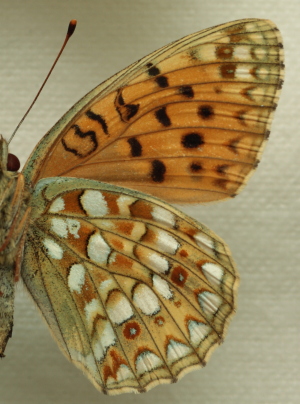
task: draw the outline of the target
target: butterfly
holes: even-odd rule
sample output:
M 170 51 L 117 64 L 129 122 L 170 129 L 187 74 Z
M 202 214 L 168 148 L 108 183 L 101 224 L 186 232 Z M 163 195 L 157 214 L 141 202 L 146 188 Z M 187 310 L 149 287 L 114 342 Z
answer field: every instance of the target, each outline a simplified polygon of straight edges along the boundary
M 19 272 L 26 287 L 45 319 L 54 338 L 65 356 L 88 376 L 98 390 L 108 394 L 146 391 L 158 384 L 174 382 L 189 371 L 204 366 L 213 350 L 222 342 L 229 322 L 236 308 L 237 271 L 227 245 L 209 229 L 167 203 L 194 203 L 215 201 L 234 197 L 244 186 L 256 167 L 265 144 L 283 80 L 283 52 L 280 34 L 273 22 L 256 19 L 245 19 L 224 24 L 189 35 L 154 52 L 113 76 L 86 95 L 41 139 L 20 174 L 3 136 L 0 140 L 1 165 L 0 290 L 0 355 L 4 356 L 6 344 L 12 333 L 13 321 L 14 285 Z

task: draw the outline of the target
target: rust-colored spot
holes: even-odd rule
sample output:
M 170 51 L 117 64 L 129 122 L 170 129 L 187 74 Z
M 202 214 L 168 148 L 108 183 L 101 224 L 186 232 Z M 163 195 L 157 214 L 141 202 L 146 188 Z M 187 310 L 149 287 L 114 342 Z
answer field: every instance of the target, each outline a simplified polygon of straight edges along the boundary
M 118 239 L 112 239 L 111 238 L 110 243 L 114 248 L 116 250 L 122 250 L 124 249 L 124 245 L 122 241 Z
M 165 321 L 164 317 L 160 316 L 157 316 L 154 321 L 155 324 L 161 327 L 162 326 L 164 325 Z
M 146 202 L 139 200 L 138 200 L 130 206 L 130 211 L 132 216 L 144 219 L 152 220 L 152 206 Z
M 90 238 L 96 233 L 94 230 L 93 226 L 86 223 L 81 223 L 77 233 L 79 237 L 77 238 L 73 237 L 68 237 L 68 242 L 71 246 L 76 248 L 77 252 L 78 253 L 84 256 L 88 256 L 88 250 L 87 250 Z
M 156 242 L 157 238 L 155 232 L 153 230 L 149 229 L 147 229 L 146 233 L 142 236 L 141 241 L 147 243 L 151 244 Z
M 110 354 L 110 358 L 107 358 L 112 362 L 111 366 L 109 365 L 104 366 L 103 371 L 104 382 L 106 383 L 108 378 L 111 377 L 116 380 L 117 378 L 117 372 L 119 368 L 122 364 L 128 366 L 128 364 L 126 360 L 119 355 L 117 351 L 111 349 Z
M 72 216 L 74 214 L 85 215 L 85 211 L 83 210 L 79 198 L 82 193 L 81 189 L 77 191 L 69 192 L 60 196 L 64 199 L 64 208 L 61 212 L 65 213 L 66 212 L 72 212 Z
M 126 268 L 126 270 L 130 270 L 132 268 L 133 262 L 131 259 L 125 256 L 120 254 L 116 254 L 112 263 L 111 262 L 111 266 L 114 266 L 120 268 Z
M 131 321 L 125 325 L 123 329 L 123 333 L 126 339 L 132 340 L 138 337 L 141 333 L 141 328 L 139 324 L 135 321 Z
M 103 195 L 107 204 L 109 213 L 112 215 L 118 215 L 119 213 L 119 207 L 117 203 L 117 199 L 119 198 L 119 195 L 106 192 L 102 192 Z
M 132 222 L 124 221 L 117 221 L 115 224 L 116 229 L 118 233 L 121 233 L 127 235 L 131 235 L 132 231 L 134 227 L 134 225 Z
M 179 254 L 180 256 L 185 258 L 188 257 L 189 254 L 188 253 L 186 250 L 182 250 L 178 252 L 180 253 Z
M 184 233 L 188 235 L 188 236 L 192 238 L 196 235 L 194 234 L 197 234 L 198 230 L 192 227 L 187 228 L 183 229 Z
M 230 79 L 234 79 L 235 77 L 235 72 L 237 67 L 236 64 L 235 64 L 229 63 L 231 64 L 221 64 L 220 69 L 220 73 L 223 78 Z
M 76 302 L 77 307 L 83 312 L 87 303 L 91 302 L 95 297 L 97 294 L 94 288 L 92 283 L 87 279 L 86 278 L 85 282 L 82 287 L 80 293 L 78 293 L 75 291 L 73 292 L 73 296 Z
M 174 304 L 177 308 L 181 307 L 182 304 L 180 300 L 179 301 L 175 301 Z
M 184 267 L 178 266 L 174 268 L 171 275 L 171 280 L 177 285 L 181 287 L 183 287 L 188 277 L 188 272 L 183 268 Z
M 197 318 L 194 316 L 188 314 L 188 315 L 185 316 L 184 320 L 186 324 L 187 328 L 188 327 L 188 323 L 189 321 L 193 321 L 204 324 L 207 324 L 205 323 L 204 323 L 202 317 L 201 319 Z
M 216 55 L 218 59 L 231 59 L 233 55 L 234 49 L 234 48 L 235 47 L 226 45 L 224 46 L 220 46 L 216 48 Z

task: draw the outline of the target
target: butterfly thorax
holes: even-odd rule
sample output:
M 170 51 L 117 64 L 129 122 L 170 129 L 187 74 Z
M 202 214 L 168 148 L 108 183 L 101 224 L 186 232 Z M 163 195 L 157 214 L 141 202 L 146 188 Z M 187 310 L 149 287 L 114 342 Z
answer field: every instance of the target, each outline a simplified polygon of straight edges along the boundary
M 14 283 L 18 276 L 18 268 L 22 253 L 22 239 L 27 221 L 28 203 L 28 196 L 25 195 L 23 174 L 7 170 L 7 158 L 8 154 L 6 141 L 0 136 L 0 314 L 0 357 L 2 356 L 8 339 L 10 338 L 12 330 L 14 301 Z

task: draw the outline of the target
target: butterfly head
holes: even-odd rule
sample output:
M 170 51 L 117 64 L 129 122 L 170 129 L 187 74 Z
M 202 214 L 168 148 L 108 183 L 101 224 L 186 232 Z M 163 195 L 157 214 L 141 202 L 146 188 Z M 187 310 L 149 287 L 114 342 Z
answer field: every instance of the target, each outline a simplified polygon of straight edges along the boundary
M 2 135 L 0 135 L 0 170 L 1 172 L 8 171 L 18 171 L 20 167 L 20 162 L 17 156 L 13 155 L 15 154 L 8 153 L 8 144 L 6 140 L 4 139 Z

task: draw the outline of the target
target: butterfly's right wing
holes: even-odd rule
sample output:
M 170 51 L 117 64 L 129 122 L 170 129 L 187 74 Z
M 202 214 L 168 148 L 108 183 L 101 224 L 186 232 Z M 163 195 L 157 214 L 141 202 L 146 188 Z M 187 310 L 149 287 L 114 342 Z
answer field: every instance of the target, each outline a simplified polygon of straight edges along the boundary
M 234 313 L 238 277 L 228 249 L 224 242 L 207 228 L 162 201 L 144 194 L 90 180 L 82 180 L 67 178 L 52 178 L 39 181 L 31 202 L 32 216 L 25 247 L 22 274 L 24 282 L 47 322 L 54 337 L 67 357 L 88 376 L 99 390 L 109 394 L 146 391 L 157 384 L 174 382 L 186 373 L 205 364 L 212 350 L 222 342 L 230 317 Z
M 265 20 L 247 19 L 221 25 L 195 33 L 170 44 L 154 52 L 120 72 L 89 93 L 68 112 L 42 140 L 25 167 L 24 174 L 28 183 L 36 183 L 40 178 L 62 176 L 94 179 L 139 190 L 173 202 L 207 202 L 231 197 L 240 191 L 257 164 L 264 144 L 268 136 L 273 113 L 277 103 L 283 75 L 283 55 L 280 33 L 273 23 Z

